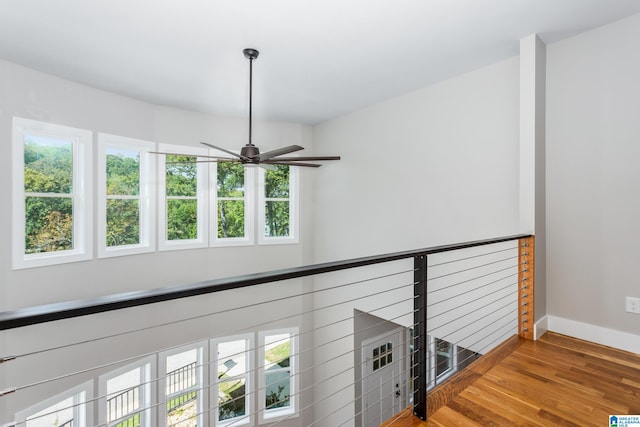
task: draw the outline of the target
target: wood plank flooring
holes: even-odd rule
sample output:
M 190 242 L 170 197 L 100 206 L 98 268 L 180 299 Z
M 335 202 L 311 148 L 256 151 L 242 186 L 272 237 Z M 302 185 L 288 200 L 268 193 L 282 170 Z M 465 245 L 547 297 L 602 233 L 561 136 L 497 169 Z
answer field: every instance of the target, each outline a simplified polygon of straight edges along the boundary
M 409 409 L 384 426 L 403 427 L 434 426 L 450 427 L 458 426 L 608 426 L 608 416 L 614 414 L 627 414 L 640 415 L 640 355 L 630 353 L 554 333 L 548 332 L 538 341 L 519 341 L 517 345 L 511 344 L 512 352 L 479 375 L 467 375 L 472 381 L 467 380 L 466 387 L 434 413 L 424 422 L 413 416 Z

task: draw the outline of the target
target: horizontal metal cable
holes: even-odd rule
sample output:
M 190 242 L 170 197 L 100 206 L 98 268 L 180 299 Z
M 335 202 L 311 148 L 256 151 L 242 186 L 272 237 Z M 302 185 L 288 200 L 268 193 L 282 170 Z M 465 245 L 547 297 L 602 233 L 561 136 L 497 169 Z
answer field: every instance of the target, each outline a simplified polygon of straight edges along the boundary
M 506 317 L 515 313 L 517 314 L 518 309 L 516 307 L 515 309 L 496 319 L 489 323 L 484 329 L 485 329 L 501 320 Z M 472 333 L 457 341 L 459 342 L 463 341 L 473 336 L 475 334 L 473 333 Z M 448 338 L 453 334 L 449 334 L 442 338 L 440 338 L 446 341 L 450 341 L 449 340 Z M 475 345 L 480 341 L 476 341 L 470 345 Z M 486 336 L 490 335 L 491 334 L 487 334 Z M 479 340 L 481 341 L 484 337 Z
M 340 392 L 345 390 L 352 386 L 355 383 L 349 383 L 337 391 L 330 394 L 321 399 L 317 400 L 306 406 L 303 410 L 314 406 L 315 405 L 332 397 Z M 349 401 L 344 405 L 331 412 L 320 419 L 316 420 L 312 423 L 308 425 L 309 427 L 323 420 L 334 413 L 348 405 L 354 402 L 357 399 L 352 399 L 354 400 Z M 291 414 L 283 419 L 271 425 L 271 427 L 275 426 L 292 417 L 295 414 Z M 361 381 L 373 375 L 373 372 L 361 378 Z M 412 368 L 410 368 L 400 372 L 403 373 L 408 372 Z M 359 364 L 361 368 L 361 366 L 367 362 L 364 361 Z M 352 367 L 355 370 L 357 366 L 355 363 Z M 310 386 L 313 387 L 319 385 L 319 383 Z M 350 366 L 349 370 L 351 370 Z M 391 333 L 388 334 L 391 335 Z
M 432 290 L 427 290 L 426 294 L 429 295 L 440 291 L 445 290 L 467 283 L 499 273 L 508 270 L 517 268 L 517 264 L 507 267 L 484 274 L 452 284 L 444 287 Z M 507 277 L 512 277 L 513 275 L 505 276 Z
M 512 331 L 508 330 L 507 332 L 496 338 L 491 341 L 483 346 L 480 350 L 483 351 L 490 347 L 499 340 L 503 341 L 503 339 L 506 335 L 510 335 L 512 336 L 517 334 L 517 328 L 516 326 L 516 330 Z M 494 332 L 504 328 L 505 326 L 509 326 L 509 324 L 506 324 L 501 327 L 494 330 Z M 464 362 L 475 356 L 469 356 L 462 361 Z M 481 356 L 484 356 L 484 354 L 479 352 L 476 353 L 481 354 Z M 463 362 L 459 362 L 458 365 L 459 365 Z
M 329 342 L 322 343 L 315 347 L 300 352 L 294 356 L 299 356 L 309 352 L 314 351 L 323 346 L 333 342 L 353 336 L 356 332 L 359 333 L 405 316 L 412 313 L 412 312 L 405 313 L 388 320 L 383 320 L 360 330 L 356 331 L 352 334 L 343 335 Z M 92 370 L 99 369 L 105 366 L 92 368 L 74 373 L 35 383 L 20 387 L 15 390 L 18 391 L 66 378 L 82 373 L 86 373 Z M 166 349 L 163 350 L 149 353 L 109 364 L 114 365 L 127 361 L 136 360 L 168 350 Z M 414 297 L 397 302 L 391 303 L 367 312 L 369 314 L 394 305 L 414 299 Z M 151 384 L 159 381 L 166 377 L 158 377 L 158 378 L 144 382 L 135 386 Z M 265 367 L 267 365 L 260 365 L 247 371 L 246 374 L 251 374 Z M 106 398 L 108 396 L 104 395 L 91 400 L 91 402 Z M 264 347 L 264 345 L 260 345 L 248 350 L 254 351 Z M 354 315 L 348 318 L 333 323 L 338 323 L 347 320 L 354 320 Z M 343 357 L 343 355 L 339 355 L 334 358 L 328 360 L 322 363 L 327 363 L 336 358 Z M 316 332 L 318 328 L 308 331 L 303 334 Z M 301 370 L 300 374 L 304 371 L 315 368 L 312 366 L 302 371 Z M 203 366 L 211 365 L 215 362 L 211 361 Z M 298 337 L 302 334 L 293 334 L 292 337 Z M 174 348 L 180 348 L 186 346 L 183 344 Z M 244 354 L 245 352 L 235 354 L 236 356 Z M 204 365 L 198 365 L 197 368 L 200 368 Z M 255 391 L 265 389 L 261 388 Z
M 69 301 L 10 311 L 0 312 L 0 330 L 14 329 L 19 327 L 111 311 L 218 292 L 232 289 L 236 289 L 285 280 L 306 277 L 356 268 L 419 257 L 445 252 L 517 240 L 532 236 L 528 235 L 514 235 L 504 237 L 440 246 L 381 255 L 284 269 L 261 273 L 257 273 L 234 277 L 217 279 L 166 288 L 104 296 L 88 300 Z
M 459 366 L 461 365 L 465 362 L 471 358 L 477 357 L 475 355 L 471 355 L 462 360 L 462 362 L 458 361 L 457 365 L 455 366 Z M 456 344 L 453 345 L 457 345 L 455 346 L 462 348 L 465 350 L 474 351 L 467 348 L 461 347 Z M 493 332 L 486 334 L 485 334 L 483 338 L 488 336 L 495 332 L 495 329 Z M 456 332 L 465 328 L 461 328 L 457 330 L 452 332 L 449 336 Z M 497 320 L 501 320 L 502 318 L 507 317 L 507 316 L 512 313 L 507 313 L 506 315 L 499 319 Z M 441 366 L 443 362 L 436 364 L 436 367 Z M 481 356 L 483 355 L 482 353 L 478 351 L 473 353 L 480 354 Z M 459 341 L 463 341 L 465 339 L 470 337 L 469 335 L 468 337 L 464 338 L 461 340 Z M 480 349 L 481 350 L 482 350 L 486 348 L 488 346 L 485 346 Z M 470 345 L 474 345 L 478 343 L 474 343 Z M 514 328 L 517 328 L 517 326 L 514 326 Z M 468 326 L 470 325 L 466 325 L 465 327 Z M 498 321 L 494 322 L 495 323 Z
M 434 277 L 428 277 L 428 281 L 431 281 L 454 275 L 484 267 L 519 258 L 518 256 L 514 256 L 499 260 L 479 265 L 464 269 L 457 270 L 453 272 Z
M 108 397 L 108 395 L 102 395 L 86 401 L 82 403 L 63 408 L 59 408 L 55 411 L 47 414 L 42 414 L 34 419 L 40 418 L 57 413 L 62 410 L 68 409 L 99 401 Z M 351 350 L 339 355 L 338 355 L 291 375 L 293 377 L 300 375 L 310 370 L 351 353 L 355 350 Z M 405 313 L 388 320 L 383 320 L 367 327 L 356 331 L 352 334 L 349 334 L 344 337 L 355 335 L 355 333 L 359 333 L 405 316 L 410 313 Z M 141 386 L 154 384 L 167 377 L 163 376 L 148 381 L 142 382 L 128 389 L 121 390 L 120 392 L 124 392 L 130 389 L 136 388 Z M 259 392 L 266 389 L 266 385 L 250 392 L 238 398 L 226 402 L 232 402 Z M 218 383 L 214 382 L 196 389 L 196 391 L 200 391 L 209 389 Z M 165 400 L 145 408 L 144 410 L 156 408 L 167 403 L 167 401 Z M 266 365 L 261 365 L 253 369 L 247 370 L 246 375 L 255 373 L 258 369 L 263 369 Z M 215 362 L 210 362 L 203 365 L 196 365 L 199 370 L 201 367 L 211 365 Z M 376 309 L 366 313 L 370 314 L 379 309 Z M 260 347 L 255 347 L 249 350 L 254 351 Z M 351 365 L 350 365 L 345 372 L 351 369 Z M 303 391 L 313 387 L 313 386 L 303 389 Z M 297 356 L 304 353 L 303 352 L 294 355 Z M 15 425 L 24 424 L 24 422 L 21 422 Z M 314 386 L 318 385 L 321 383 L 314 384 Z M 108 424 L 99 424 L 102 426 Z M 324 344 L 316 347 L 317 348 Z
M 451 313 L 451 312 L 467 305 L 472 304 L 491 296 L 499 292 L 509 288 L 518 284 L 518 282 L 512 282 L 500 288 L 483 295 L 480 297 L 470 301 L 465 302 L 450 309 L 450 310 L 439 313 L 427 318 L 427 320 L 432 320 L 443 315 Z M 465 294 L 459 294 L 454 297 L 448 298 L 442 301 L 449 301 Z M 458 318 L 461 318 L 467 316 L 475 311 L 468 311 L 467 314 L 464 314 Z M 501 297 L 494 301 L 495 302 L 499 301 L 507 296 L 511 295 L 511 293 L 505 296 Z M 487 286 L 496 283 L 495 281 L 491 283 L 487 284 Z M 426 307 L 432 307 L 432 305 Z M 504 279 L 500 279 L 499 281 Z
M 466 257 L 462 258 L 457 258 L 453 260 L 428 265 L 428 268 L 436 267 L 440 266 L 454 263 L 467 260 L 473 259 L 495 254 L 518 249 L 517 245 L 516 247 L 512 247 L 504 249 L 480 254 Z
M 432 307 L 443 302 L 452 300 L 459 297 L 464 294 L 479 290 L 504 280 L 518 276 L 518 272 L 514 274 L 511 274 L 492 281 L 480 286 L 478 286 L 466 292 L 456 294 L 450 297 L 439 300 L 436 302 L 427 305 L 427 307 Z M 512 286 L 518 284 L 519 282 L 511 283 L 507 286 Z
M 478 313 L 480 310 L 474 310 L 461 317 L 452 320 L 437 327 L 432 329 L 430 332 L 436 331 L 441 329 L 445 326 L 455 322 L 468 315 Z M 517 303 L 517 298 L 516 300 L 510 301 L 503 305 L 497 308 L 489 313 L 483 314 L 483 317 L 493 314 L 516 303 Z M 449 336 L 454 334 L 459 331 L 465 328 L 478 322 L 481 319 L 476 319 L 450 332 L 449 331 Z M 512 296 L 518 292 L 517 290 L 510 293 L 501 298 L 502 299 Z
M 131 357 L 93 367 L 62 375 L 48 379 L 35 382 L 26 385 L 15 387 L 15 391 L 19 391 L 48 383 L 83 374 L 117 365 L 126 362 L 137 360 L 147 356 L 152 356 L 159 352 L 158 351 L 155 351 Z M 388 304 L 385 306 L 379 307 L 371 311 L 373 312 L 381 310 L 400 303 L 409 301 L 414 299 L 416 297 L 412 297 L 401 301 Z M 292 335 L 298 337 L 302 335 L 314 332 L 322 327 L 301 333 Z M 186 344 L 180 344 L 169 349 L 169 350 L 184 347 Z M 333 324 L 352 319 L 353 317 L 342 319 Z M 317 349 L 319 347 L 329 343 L 324 343 L 308 351 Z M 332 342 L 348 337 L 348 335 L 331 341 Z M 296 317 L 305 313 L 298 313 L 293 317 Z M 404 285 L 401 287 L 413 286 L 413 284 L 408 285 Z M 331 326 L 332 324 L 321 326 L 324 327 Z M 258 346 L 257 349 L 264 347 L 265 346 Z M 380 293 L 388 292 L 389 290 L 383 291 Z M 339 305 L 342 303 L 338 303 L 334 305 Z M 229 332 L 232 334 L 237 332 Z M 240 329 L 244 330 L 245 328 Z
M 322 292 L 333 290 L 364 283 L 384 278 L 392 277 L 398 275 L 413 272 L 413 270 L 405 270 L 371 278 L 364 279 L 335 286 L 323 289 L 310 291 L 302 293 L 274 299 L 245 305 L 214 312 L 168 322 L 158 324 L 136 329 L 76 342 L 48 348 L 5 357 L 8 360 L 13 360 L 19 358 L 35 355 L 55 350 L 63 349 L 74 346 L 91 343 L 98 341 L 122 336 L 176 324 L 189 321 L 197 320 L 216 315 L 223 314 L 233 311 L 256 307 L 269 303 L 282 301 L 293 298 L 298 298 Z

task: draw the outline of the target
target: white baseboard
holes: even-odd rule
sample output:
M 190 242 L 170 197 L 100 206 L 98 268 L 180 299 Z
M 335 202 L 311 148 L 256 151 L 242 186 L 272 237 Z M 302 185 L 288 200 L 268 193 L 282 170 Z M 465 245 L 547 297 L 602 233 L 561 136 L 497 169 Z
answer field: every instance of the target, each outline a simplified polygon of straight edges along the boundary
M 549 317 L 545 316 L 543 318 L 537 321 L 534 325 L 534 340 L 538 340 L 549 328 L 548 327 L 548 318 Z
M 594 325 L 549 315 L 539 321 L 546 320 L 548 330 L 603 345 L 635 353 L 640 354 L 640 336 L 630 333 L 616 330 Z

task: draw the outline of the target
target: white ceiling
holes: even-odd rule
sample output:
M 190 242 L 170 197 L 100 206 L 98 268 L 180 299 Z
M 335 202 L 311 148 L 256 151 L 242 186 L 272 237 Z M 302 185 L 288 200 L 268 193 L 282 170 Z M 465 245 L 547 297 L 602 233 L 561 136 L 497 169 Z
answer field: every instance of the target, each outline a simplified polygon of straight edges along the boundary
M 0 58 L 75 81 L 158 104 L 228 115 L 246 115 L 248 111 L 248 60 L 241 54 L 244 47 L 256 48 L 262 53 L 254 65 L 254 113 L 257 117 L 314 124 L 518 54 L 519 38 L 535 33 L 548 43 L 640 12 L 640 0 L 90 0 L 0 0 Z

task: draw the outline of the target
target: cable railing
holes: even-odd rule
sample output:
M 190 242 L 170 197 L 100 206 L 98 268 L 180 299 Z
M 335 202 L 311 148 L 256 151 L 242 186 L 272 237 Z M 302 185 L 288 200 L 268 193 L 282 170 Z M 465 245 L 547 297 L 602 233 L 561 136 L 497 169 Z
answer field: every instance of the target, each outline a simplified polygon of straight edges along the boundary
M 6 354 L 0 354 L 0 426 L 47 426 L 72 417 L 74 426 L 148 426 L 175 427 L 260 425 L 299 426 L 380 425 L 411 405 L 415 416 L 427 418 L 427 393 L 515 334 L 528 335 L 532 309 L 532 239 L 529 235 L 500 238 L 348 260 L 93 299 L 69 302 L 0 313 L 0 335 Z

